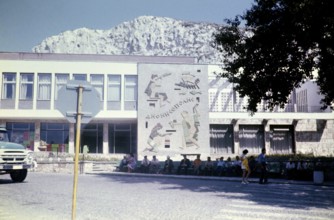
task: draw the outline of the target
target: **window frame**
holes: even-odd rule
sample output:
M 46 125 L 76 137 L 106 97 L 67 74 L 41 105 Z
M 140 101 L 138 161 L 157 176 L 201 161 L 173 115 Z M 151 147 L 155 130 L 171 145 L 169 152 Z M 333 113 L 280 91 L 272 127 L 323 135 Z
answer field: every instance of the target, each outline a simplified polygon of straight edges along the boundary
M 51 73 L 38 73 L 37 78 L 37 100 L 42 101 L 50 101 L 51 99 L 52 76 Z M 45 92 L 41 92 L 41 86 L 47 86 L 47 97 L 44 98 L 43 96 L 45 96 Z M 42 81 L 41 83 L 40 76 L 47 76 L 49 77 L 49 81 L 48 82 Z
M 70 79 L 70 74 L 68 73 L 56 73 L 55 76 L 55 83 L 54 81 L 55 86 L 54 88 L 55 92 L 54 96 L 54 100 L 57 100 L 58 98 L 58 93 L 63 86 L 67 84 L 67 83 Z M 61 81 L 59 84 L 58 78 L 59 80 L 58 76 L 67 76 L 67 80 L 65 81 Z
M 127 102 L 127 101 L 130 102 L 137 101 L 138 99 L 138 79 L 137 75 L 125 75 L 124 80 L 124 101 Z M 129 88 L 133 89 L 129 91 L 133 92 L 135 93 L 131 96 L 134 96 L 134 99 L 128 99 L 128 88 Z M 134 78 L 135 80 L 135 82 L 126 80 L 130 78 Z
M 122 96 L 121 92 L 121 88 L 122 82 L 121 75 L 111 74 L 113 75 L 108 75 L 108 79 L 107 92 L 108 92 L 107 95 L 107 100 L 113 102 L 120 102 L 121 100 L 121 96 Z M 118 99 L 110 99 L 112 98 L 110 94 L 110 90 L 111 86 L 113 88 L 118 88 L 118 95 L 119 93 Z M 111 82 L 110 78 L 112 77 L 116 77 L 120 80 L 117 82 Z
M 16 95 L 16 84 L 17 80 L 16 73 L 12 72 L 5 72 L 3 73 L 2 82 L 2 92 L 1 99 L 4 100 L 14 100 Z M 7 89 L 11 84 L 12 86 L 12 93 L 10 98 L 8 95 L 8 89 Z M 6 76 L 10 76 L 9 75 L 13 76 L 13 80 L 10 81 L 6 79 Z
M 100 99 L 101 101 L 104 100 L 104 75 L 102 74 L 91 74 L 90 77 L 90 81 L 91 85 L 95 88 L 100 95 Z M 96 81 L 92 79 L 95 77 L 102 77 L 102 81 Z M 98 88 L 100 88 L 101 92 L 100 92 Z
M 32 101 L 34 96 L 34 73 L 20 73 L 20 80 L 19 100 L 21 100 Z M 24 76 L 28 76 L 26 82 L 25 79 L 23 77 Z M 26 90 L 24 95 L 24 90 Z M 25 89 L 24 86 L 27 86 Z

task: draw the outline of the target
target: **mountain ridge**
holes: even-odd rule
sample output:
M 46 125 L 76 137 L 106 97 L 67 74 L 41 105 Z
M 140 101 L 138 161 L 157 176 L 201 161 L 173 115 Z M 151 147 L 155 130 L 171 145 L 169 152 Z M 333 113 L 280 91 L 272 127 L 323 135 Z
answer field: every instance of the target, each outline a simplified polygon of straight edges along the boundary
M 106 30 L 90 29 L 85 27 L 73 30 L 69 30 L 45 39 L 38 45 L 33 47 L 32 51 L 38 53 L 55 53 L 78 54 L 97 54 L 120 55 L 134 55 L 157 56 L 188 56 L 195 57 L 198 63 L 220 63 L 222 55 L 212 46 L 214 42 L 213 35 L 218 32 L 220 25 L 212 23 L 202 22 L 193 22 L 178 20 L 166 17 L 144 16 L 140 16 L 133 20 L 124 22 L 110 29 Z

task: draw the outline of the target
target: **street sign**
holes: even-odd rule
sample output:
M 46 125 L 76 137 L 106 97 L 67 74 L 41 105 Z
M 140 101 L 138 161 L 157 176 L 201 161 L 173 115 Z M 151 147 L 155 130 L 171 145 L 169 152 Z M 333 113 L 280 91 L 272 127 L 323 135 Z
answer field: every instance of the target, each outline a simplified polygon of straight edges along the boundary
M 84 123 L 88 123 L 102 108 L 103 102 L 101 101 L 99 93 L 97 91 L 89 82 L 85 81 L 74 80 L 70 80 L 67 84 L 60 89 L 58 93 L 58 97 L 55 103 L 56 109 L 60 111 L 67 119 L 71 124 L 76 122 L 77 109 L 78 89 L 79 86 L 83 87 L 82 98 L 82 110 L 81 115 L 82 113 L 81 122 Z
M 86 81 L 80 81 L 72 80 L 67 83 L 67 85 L 61 88 L 58 94 L 58 98 L 55 104 L 57 109 L 67 118 L 69 122 L 76 123 L 75 157 L 74 166 L 73 196 L 72 197 L 72 220 L 75 220 L 76 216 L 76 200 L 77 196 L 78 174 L 79 155 L 81 127 L 81 123 L 87 123 L 100 111 L 102 104 L 98 92 Z

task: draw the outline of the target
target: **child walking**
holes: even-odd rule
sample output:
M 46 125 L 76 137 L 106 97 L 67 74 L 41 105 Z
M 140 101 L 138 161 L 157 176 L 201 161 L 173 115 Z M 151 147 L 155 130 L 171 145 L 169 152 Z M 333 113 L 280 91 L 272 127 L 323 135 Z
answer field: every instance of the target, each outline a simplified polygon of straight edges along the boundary
M 242 162 L 241 166 L 242 172 L 242 184 L 246 184 L 250 183 L 248 182 L 248 178 L 251 172 L 249 166 L 248 160 L 246 155 L 248 154 L 248 150 L 246 149 L 244 149 L 242 154 L 240 158 Z

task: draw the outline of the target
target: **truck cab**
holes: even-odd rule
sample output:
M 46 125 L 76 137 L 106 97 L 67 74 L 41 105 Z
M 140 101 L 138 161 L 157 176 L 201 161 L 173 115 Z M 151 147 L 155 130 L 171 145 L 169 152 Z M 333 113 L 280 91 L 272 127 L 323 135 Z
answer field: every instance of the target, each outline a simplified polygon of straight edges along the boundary
M 7 130 L 4 128 L 0 128 L 0 175 L 9 174 L 13 182 L 23 182 L 27 175 L 28 169 L 32 167 L 33 158 L 32 155 L 32 151 L 26 149 L 23 145 L 16 143 L 10 142 L 8 136 Z

